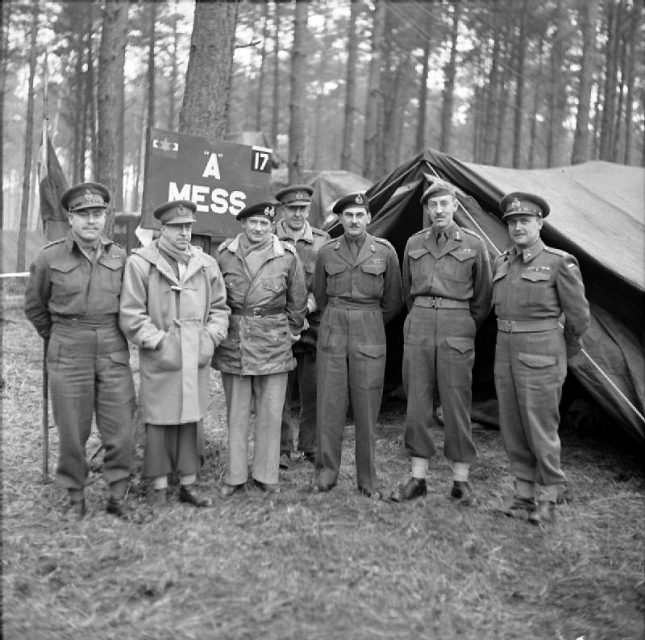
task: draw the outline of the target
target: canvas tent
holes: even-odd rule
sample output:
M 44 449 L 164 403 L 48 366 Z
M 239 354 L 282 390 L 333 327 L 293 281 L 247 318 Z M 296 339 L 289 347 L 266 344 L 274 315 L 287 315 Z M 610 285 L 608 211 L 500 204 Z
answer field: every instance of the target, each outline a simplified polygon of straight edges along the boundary
M 374 184 L 367 192 L 373 214 L 370 232 L 391 241 L 401 257 L 408 237 L 422 227 L 422 210 L 418 199 L 431 180 L 438 177 L 456 184 L 466 195 L 460 198 L 461 206 L 455 221 L 483 236 L 493 258 L 508 247 L 509 241 L 498 207 L 499 198 L 513 190 L 529 191 L 546 197 L 552 212 L 545 222 L 542 236 L 546 244 L 573 253 L 579 260 L 592 313 L 592 325 L 583 342 L 584 351 L 570 362 L 569 371 L 575 379 L 612 419 L 642 443 L 645 439 L 645 366 L 643 335 L 645 308 L 645 237 L 644 206 L 645 169 L 602 162 L 592 162 L 572 167 L 538 170 L 520 170 L 464 163 L 437 151 L 425 150 Z M 474 381 L 491 386 L 495 333 L 492 314 L 478 335 Z M 388 370 L 400 367 L 402 317 L 388 331 L 388 345 L 393 354 Z

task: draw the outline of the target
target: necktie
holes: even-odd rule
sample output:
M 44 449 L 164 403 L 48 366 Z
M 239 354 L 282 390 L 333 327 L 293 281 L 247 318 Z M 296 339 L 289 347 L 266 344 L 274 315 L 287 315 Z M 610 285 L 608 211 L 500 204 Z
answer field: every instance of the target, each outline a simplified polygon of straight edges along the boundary
M 447 240 L 447 234 L 444 232 L 439 232 L 438 236 L 437 237 L 437 244 L 439 248 L 442 248 Z

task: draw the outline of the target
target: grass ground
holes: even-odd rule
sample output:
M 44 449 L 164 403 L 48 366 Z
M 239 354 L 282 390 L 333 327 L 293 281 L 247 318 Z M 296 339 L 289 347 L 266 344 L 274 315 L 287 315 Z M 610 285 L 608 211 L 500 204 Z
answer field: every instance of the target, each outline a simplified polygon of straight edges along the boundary
M 125 523 L 103 513 L 106 489 L 100 474 L 100 454 L 94 462 L 87 492 L 89 515 L 81 522 L 67 520 L 60 515 L 66 497 L 56 485 L 41 482 L 41 343 L 22 315 L 19 296 L 6 297 L 2 319 L 3 360 L 2 419 L 2 597 L 4 639 L 92 639 L 362 639 L 384 638 L 597 640 L 642 639 L 645 631 L 644 537 L 645 489 L 642 449 L 604 434 L 573 430 L 563 433 L 563 463 L 571 485 L 571 501 L 559 508 L 557 523 L 545 530 L 500 515 L 498 510 L 512 489 L 498 431 L 476 428 L 479 457 L 471 475 L 481 504 L 473 509 L 457 509 L 447 497 L 450 483 L 449 465 L 439 456 L 432 464 L 428 498 L 401 505 L 362 498 L 355 489 L 352 425 L 347 427 L 339 485 L 329 494 L 312 494 L 305 491 L 313 476 L 312 466 L 303 461 L 281 476 L 283 493 L 271 497 L 253 489 L 224 501 L 217 497 L 226 458 L 223 399 L 218 374 L 212 373 L 211 411 L 205 423 L 206 463 L 200 478 L 202 488 L 215 499 L 213 508 L 198 511 L 173 500 L 165 509 L 155 512 L 146 505 L 145 486 L 136 474 L 127 500 L 135 520 Z M 378 427 L 377 468 L 386 493 L 408 473 L 408 462 L 402 443 L 403 404 L 385 404 Z M 55 467 L 57 434 L 50 429 L 50 469 Z M 92 454 L 100 443 L 93 433 L 87 450 Z M 444 434 L 437 428 L 435 437 L 440 444 Z

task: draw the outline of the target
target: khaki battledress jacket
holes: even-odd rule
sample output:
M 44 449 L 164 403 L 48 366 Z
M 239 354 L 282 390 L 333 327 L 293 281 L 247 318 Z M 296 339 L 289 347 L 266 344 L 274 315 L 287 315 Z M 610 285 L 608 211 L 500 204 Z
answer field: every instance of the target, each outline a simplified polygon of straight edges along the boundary
M 197 247 L 190 247 L 191 256 L 182 275 L 178 277 L 154 243 L 143 248 L 134 250 L 126 263 L 120 309 L 120 325 L 127 338 L 140 348 L 140 393 L 145 422 L 157 425 L 170 425 L 196 422 L 203 418 L 207 410 L 209 368 L 215 348 L 226 336 L 230 311 L 226 303 L 226 292 L 221 274 L 216 261 Z

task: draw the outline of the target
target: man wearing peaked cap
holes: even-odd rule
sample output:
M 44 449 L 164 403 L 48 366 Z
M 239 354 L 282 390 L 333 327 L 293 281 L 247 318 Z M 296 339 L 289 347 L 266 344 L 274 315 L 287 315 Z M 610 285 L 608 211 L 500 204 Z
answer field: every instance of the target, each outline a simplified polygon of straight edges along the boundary
M 404 440 L 411 459 L 411 477 L 389 496 L 396 503 L 427 495 L 426 478 L 430 461 L 437 451 L 430 428 L 434 425 L 433 397 L 438 393 L 444 417 L 444 455 L 451 463 L 453 485 L 449 495 L 459 506 L 473 506 L 476 500 L 469 482 L 470 467 L 476 456 L 470 419 L 472 370 L 475 356 L 475 334 L 491 310 L 492 283 L 489 256 L 482 240 L 474 233 L 459 227 L 453 218 L 459 206 L 455 187 L 443 181 L 436 181 L 426 189 L 421 198 L 425 228 L 410 237 L 405 248 L 402 267 L 402 277 L 405 300 L 409 311 L 404 329 L 403 382 L 407 397 L 407 407 Z
M 385 325 L 398 314 L 402 305 L 401 280 L 397 255 L 390 242 L 367 234 L 367 226 L 371 220 L 367 198 L 364 193 L 352 193 L 340 199 L 334 207 L 345 231 L 340 238 L 328 241 L 320 249 L 316 260 L 313 289 L 317 305 L 322 313 L 317 349 L 317 394 L 318 439 L 314 491 L 328 491 L 336 484 L 340 469 L 343 433 L 350 399 L 356 427 L 356 479 L 359 492 L 368 497 L 379 497 L 375 459 L 376 425 L 382 397 L 386 352 Z
M 104 449 L 103 472 L 109 487 L 108 512 L 121 517 L 126 516 L 124 500 L 134 459 L 134 442 L 132 430 L 135 396 L 127 343 L 117 323 L 122 280 L 126 254 L 123 249 L 103 236 L 110 195 L 106 187 L 98 183 L 82 183 L 73 186 L 62 194 L 61 203 L 68 211 L 70 229 L 67 235 L 45 246 L 32 265 L 25 297 L 25 313 L 47 344 L 47 364 L 54 416 L 60 437 L 59 457 L 56 475 L 57 481 L 69 492 L 69 512 L 80 519 L 86 512 L 84 491 L 88 470 L 85 450 L 94 413 Z
M 290 243 L 280 241 L 272 231 L 276 212 L 273 202 L 262 202 L 248 206 L 237 214 L 243 232 L 221 244 L 216 256 L 226 283 L 227 302 L 232 311 L 228 334 L 215 353 L 212 365 L 221 372 L 227 407 L 228 437 L 228 468 L 225 482 L 221 488 L 221 497 L 229 497 L 245 487 L 248 479 L 247 449 L 251 407 L 255 406 L 255 442 L 252 469 L 253 483 L 263 491 L 272 493 L 279 492 L 280 425 L 289 372 L 297 366 L 292 351 L 292 344 L 298 341 L 306 325 L 305 317 L 307 297 L 303 270 L 295 249 Z
M 525 515 L 532 524 L 545 524 L 555 519 L 555 504 L 565 482 L 565 476 L 560 466 L 559 409 L 562 388 L 567 368 L 567 355 L 572 357 L 581 350 L 580 339 L 590 325 L 589 309 L 577 260 L 572 255 L 546 246 L 539 237 L 543 221 L 550 211 L 548 203 L 539 196 L 522 192 L 512 192 L 499 201 L 502 217 L 507 223 L 513 247 L 496 258 L 493 272 L 495 309 L 498 327 L 495 360 L 495 383 L 499 404 L 500 430 L 515 481 L 515 494 L 503 511 L 510 516 Z M 565 319 L 563 328 L 560 322 L 562 313 Z
M 308 221 L 311 198 L 314 190 L 307 185 L 296 184 L 280 190 L 276 194 L 282 216 L 276 226 L 276 234 L 280 240 L 291 243 L 295 248 L 304 268 L 308 296 L 307 303 L 307 316 L 308 328 L 303 333 L 300 340 L 293 345 L 292 349 L 298 365 L 289 375 L 282 418 L 280 451 L 280 468 L 291 469 L 291 453 L 294 447 L 293 434 L 295 430 L 292 417 L 292 396 L 297 381 L 300 403 L 300 412 L 298 428 L 298 448 L 309 462 L 314 462 L 316 445 L 316 347 L 320 318 L 313 293 L 313 275 L 316 257 L 320 248 L 330 238 L 327 233 L 311 226 Z
M 126 264 L 120 310 L 120 325 L 127 336 L 139 349 L 140 375 L 140 396 L 145 425 L 145 441 L 143 474 L 151 483 L 150 503 L 160 508 L 166 501 L 169 474 L 179 474 L 179 501 L 197 507 L 208 507 L 212 501 L 197 491 L 195 485 L 202 457 L 202 420 L 207 411 L 210 362 L 215 348 L 226 336 L 230 311 L 226 304 L 226 293 L 223 279 L 215 259 L 190 244 L 196 206 L 192 201 L 180 200 L 163 203 L 154 209 L 153 215 L 162 223 L 160 237 L 149 245 L 133 251 Z

